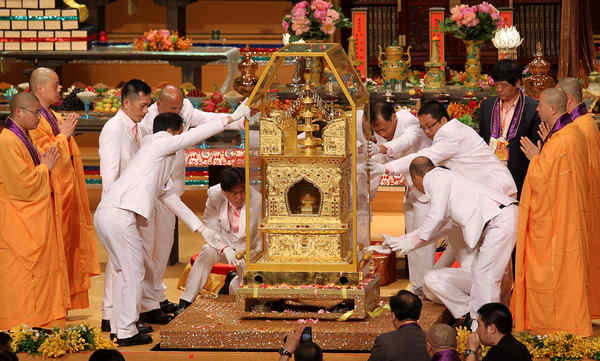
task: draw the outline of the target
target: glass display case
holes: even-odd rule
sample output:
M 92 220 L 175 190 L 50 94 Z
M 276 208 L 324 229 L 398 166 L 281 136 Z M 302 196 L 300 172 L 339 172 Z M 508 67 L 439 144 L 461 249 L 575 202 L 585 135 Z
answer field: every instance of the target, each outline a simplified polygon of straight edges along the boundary
M 274 54 L 249 98 L 248 104 L 256 114 L 246 123 L 246 204 L 256 205 L 252 211 L 246 213 L 247 237 L 246 268 L 239 294 L 244 298 L 261 298 L 248 296 L 249 291 L 258 287 L 274 290 L 283 284 L 291 288 L 332 287 L 364 289 L 366 265 L 363 249 L 368 245 L 370 236 L 369 175 L 366 169 L 367 152 L 369 95 L 342 47 L 332 43 L 290 44 Z M 279 70 L 283 61 L 292 59 L 301 66 L 293 81 L 286 84 L 280 82 Z M 251 313 L 252 306 L 247 303 L 241 307 Z

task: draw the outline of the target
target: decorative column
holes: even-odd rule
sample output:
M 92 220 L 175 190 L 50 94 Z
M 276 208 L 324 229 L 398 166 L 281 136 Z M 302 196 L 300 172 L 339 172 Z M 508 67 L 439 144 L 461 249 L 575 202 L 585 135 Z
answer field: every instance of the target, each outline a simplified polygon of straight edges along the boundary
M 432 58 L 432 53 L 433 49 L 437 47 L 437 51 L 438 55 L 434 61 L 438 61 L 441 63 L 445 63 L 445 33 L 440 31 L 440 25 L 444 20 L 445 8 L 439 7 L 429 8 L 429 47 L 430 61 Z
M 361 8 L 352 8 L 352 21 L 353 25 L 352 32 L 352 36 L 354 40 L 354 45 L 356 57 L 357 68 L 362 77 L 367 77 L 368 64 L 367 51 L 367 8 Z

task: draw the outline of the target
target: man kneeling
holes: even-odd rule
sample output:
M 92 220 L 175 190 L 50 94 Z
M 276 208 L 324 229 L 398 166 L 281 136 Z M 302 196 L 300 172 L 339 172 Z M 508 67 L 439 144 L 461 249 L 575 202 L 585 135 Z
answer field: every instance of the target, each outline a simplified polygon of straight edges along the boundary
M 429 287 L 426 280 L 426 287 L 442 301 L 456 319 L 468 313 L 472 319 L 476 319 L 478 309 L 483 305 L 490 302 L 499 302 L 501 298 L 501 283 L 509 265 L 512 250 L 515 245 L 517 233 L 518 207 L 515 199 L 471 181 L 452 171 L 434 166 L 429 158 L 419 157 L 413 160 L 409 169 L 413 182 L 418 189 L 430 197 L 431 201 L 430 211 L 419 228 L 413 232 L 400 237 L 387 237 L 383 244 L 397 251 L 407 252 L 435 241 L 433 234 L 450 220 L 461 229 L 466 246 L 475 250 L 471 268 L 463 274 L 460 280 L 450 281 L 442 287 Z
M 245 205 L 245 175 L 243 169 L 228 167 L 221 172 L 221 183 L 209 188 L 203 220 L 208 228 L 208 232 L 203 233 L 206 242 L 202 248 L 189 274 L 184 291 L 180 299 L 180 310 L 189 306 L 206 283 L 212 268 L 216 262 L 226 262 L 230 265 L 236 266 L 238 276 L 233 279 L 230 284 L 230 294 L 233 294 L 239 285 L 241 276 L 245 267 L 244 258 L 238 259 L 238 255 L 246 250 L 246 215 L 247 209 Z M 258 217 L 261 209 L 260 195 L 256 191 L 252 190 L 250 198 L 250 226 L 252 237 L 255 241 L 251 251 L 253 255 L 262 250 L 262 242 L 256 241 Z

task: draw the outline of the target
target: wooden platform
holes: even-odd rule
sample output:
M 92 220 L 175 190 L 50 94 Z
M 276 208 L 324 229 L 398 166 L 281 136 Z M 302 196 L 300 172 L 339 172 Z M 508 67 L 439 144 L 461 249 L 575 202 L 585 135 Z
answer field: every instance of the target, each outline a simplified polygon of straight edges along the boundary
M 300 322 L 305 321 L 313 330 L 313 340 L 326 351 L 359 352 L 367 352 L 371 350 L 375 337 L 379 334 L 393 330 L 391 313 L 386 311 L 378 317 L 359 321 L 347 321 L 343 322 L 322 320 L 313 322 L 312 320 L 241 320 L 239 311 L 235 308 L 233 296 L 215 298 L 199 298 L 182 314 L 160 331 L 160 349 L 165 350 L 202 350 L 247 351 L 254 350 L 259 351 L 278 350 L 285 335 Z M 425 331 L 436 323 L 448 323 L 449 315 L 443 306 L 425 301 L 419 322 Z

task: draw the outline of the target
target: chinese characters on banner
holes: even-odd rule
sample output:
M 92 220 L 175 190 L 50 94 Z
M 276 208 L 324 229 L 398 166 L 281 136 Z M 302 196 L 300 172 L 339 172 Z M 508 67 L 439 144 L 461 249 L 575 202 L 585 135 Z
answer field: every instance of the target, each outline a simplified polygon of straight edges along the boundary
M 500 13 L 500 15 L 502 18 L 504 22 L 504 26 L 509 27 L 513 25 L 513 9 L 511 8 L 501 8 L 503 9 L 499 9 Z
M 355 40 L 356 59 L 359 63 L 358 70 L 363 78 L 367 76 L 367 8 L 357 8 L 352 11 L 353 32 L 353 36 Z
M 430 45 L 429 47 L 431 55 L 431 48 L 432 50 L 434 45 L 433 40 L 435 39 L 439 40 L 438 45 L 439 49 L 440 62 L 443 63 L 445 62 L 445 40 L 444 33 L 440 32 L 440 25 L 444 20 L 444 16 L 445 8 L 436 7 L 434 8 L 430 8 L 429 13 L 429 39 Z M 435 61 L 438 59 L 429 59 Z

